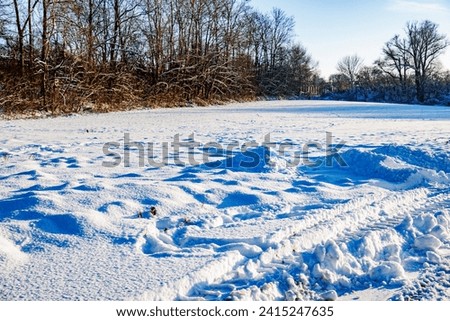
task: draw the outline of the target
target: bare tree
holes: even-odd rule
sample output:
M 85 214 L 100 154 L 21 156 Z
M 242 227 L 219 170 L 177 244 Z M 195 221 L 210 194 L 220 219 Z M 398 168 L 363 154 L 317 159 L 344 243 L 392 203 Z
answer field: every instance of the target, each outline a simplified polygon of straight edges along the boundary
M 410 71 L 412 67 L 412 62 L 407 50 L 408 46 L 406 39 L 401 39 L 399 35 L 397 35 L 386 43 L 383 49 L 384 58 L 380 59 L 375 62 L 378 67 L 385 73 L 393 79 L 398 81 L 404 92 L 406 89 L 409 69 Z
M 24 50 L 24 27 L 22 27 L 22 21 L 21 21 L 19 4 L 18 0 L 13 0 L 15 16 L 16 24 L 17 37 L 19 56 L 20 66 L 20 70 L 21 74 L 22 74 L 24 70 L 25 60 L 24 62 L 25 57 Z
M 355 55 L 343 57 L 338 63 L 336 69 L 342 74 L 346 77 L 350 83 L 352 89 L 354 88 L 358 73 L 363 66 L 363 59 L 359 57 L 359 56 L 355 54 Z
M 412 63 L 412 67 L 414 71 L 417 96 L 418 102 L 424 102 L 426 98 L 426 87 L 430 77 L 435 67 L 438 58 L 450 44 L 445 35 L 438 33 L 438 25 L 430 21 L 426 20 L 420 23 L 418 22 L 411 22 L 407 24 L 406 31 L 406 40 L 407 44 L 406 51 L 411 58 Z
M 39 0 L 27 0 L 27 10 L 26 14 L 24 18 L 22 16 L 23 14 L 20 0 L 13 0 L 14 13 L 15 17 L 15 22 L 17 37 L 17 42 L 18 52 L 20 67 L 20 74 L 24 74 L 25 62 L 25 35 L 26 29 L 31 23 L 31 15 Z M 28 30 L 31 37 L 28 39 L 32 39 L 32 32 L 30 26 Z M 30 40 L 29 45 L 29 49 L 31 53 L 32 40 Z
M 42 21 L 41 30 L 42 34 L 41 43 L 41 50 L 40 61 L 41 71 L 40 69 L 41 77 L 41 88 L 40 88 L 42 100 L 42 106 L 47 109 L 48 99 L 48 88 L 49 72 L 48 63 L 50 47 L 49 38 L 49 4 L 49 0 L 42 0 L 42 13 Z
M 282 48 L 288 44 L 291 40 L 293 35 L 292 33 L 295 25 L 293 17 L 287 16 L 285 12 L 277 8 L 273 8 L 272 13 L 271 21 L 272 31 L 270 37 L 270 46 L 271 68 L 275 67 L 277 61 L 282 55 Z
M 288 49 L 287 55 L 286 82 L 287 84 L 288 94 L 292 94 L 296 96 L 304 95 L 308 97 L 312 95 L 317 95 L 318 91 L 316 81 L 316 64 L 304 46 L 296 44 Z
M 442 54 L 449 44 L 446 36 L 438 33 L 438 26 L 434 23 L 426 20 L 422 22 L 409 22 L 405 29 L 406 36 L 404 37 L 397 35 L 387 42 L 383 49 L 383 57 L 375 62 L 377 66 L 382 72 L 390 77 L 394 82 L 394 87 L 400 86 L 399 94 L 401 99 L 405 101 L 410 101 L 413 95 L 410 93 L 415 91 L 415 96 L 418 102 L 424 102 L 427 98 L 431 82 L 436 81 L 433 78 L 437 70 L 439 56 Z

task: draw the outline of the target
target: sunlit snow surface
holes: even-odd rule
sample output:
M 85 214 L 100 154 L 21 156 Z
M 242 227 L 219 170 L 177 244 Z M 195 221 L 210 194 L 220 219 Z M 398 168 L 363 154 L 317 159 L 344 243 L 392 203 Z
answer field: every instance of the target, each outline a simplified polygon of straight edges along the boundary
M 450 108 L 438 107 L 299 101 L 275 101 L 204 108 L 167 109 L 28 120 L 0 120 L 0 300 L 310 300 L 333 299 L 390 300 L 446 300 L 450 298 Z M 156 207 L 156 217 L 149 213 L 151 207 Z

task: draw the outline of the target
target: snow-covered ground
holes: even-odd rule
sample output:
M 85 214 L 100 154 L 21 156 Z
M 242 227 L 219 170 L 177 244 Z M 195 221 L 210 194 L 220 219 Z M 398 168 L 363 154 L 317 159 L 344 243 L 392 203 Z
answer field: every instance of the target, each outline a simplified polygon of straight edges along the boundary
M 436 107 L 302 101 L 279 101 L 229 105 L 217 107 L 150 110 L 32 120 L 0 120 L 0 300 L 322 300 L 446 300 L 450 298 L 450 108 Z M 157 215 L 149 213 L 153 206 Z

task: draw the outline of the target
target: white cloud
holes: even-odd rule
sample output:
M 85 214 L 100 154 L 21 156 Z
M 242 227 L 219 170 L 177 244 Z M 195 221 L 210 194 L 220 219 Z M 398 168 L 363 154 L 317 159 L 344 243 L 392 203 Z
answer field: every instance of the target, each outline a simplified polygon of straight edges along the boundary
M 443 1 L 435 1 L 405 0 L 391 0 L 388 9 L 393 11 L 412 12 L 443 12 L 450 11 L 448 7 L 441 2 Z

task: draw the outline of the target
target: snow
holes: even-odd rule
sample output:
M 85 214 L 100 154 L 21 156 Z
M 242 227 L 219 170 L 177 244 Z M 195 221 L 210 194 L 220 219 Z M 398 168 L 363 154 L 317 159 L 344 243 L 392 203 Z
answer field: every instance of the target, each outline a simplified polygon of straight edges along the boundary
M 450 295 L 450 160 L 450 109 L 443 107 L 312 101 L 271 101 L 208 107 L 147 110 L 105 114 L 89 114 L 55 118 L 0 121 L 0 300 L 383 300 L 448 300 Z M 156 207 L 156 216 L 149 212 Z
M 434 251 L 440 248 L 442 244 L 441 241 L 434 236 L 432 235 L 425 235 L 417 237 L 414 241 L 414 245 L 416 249 L 421 250 L 425 250 Z

